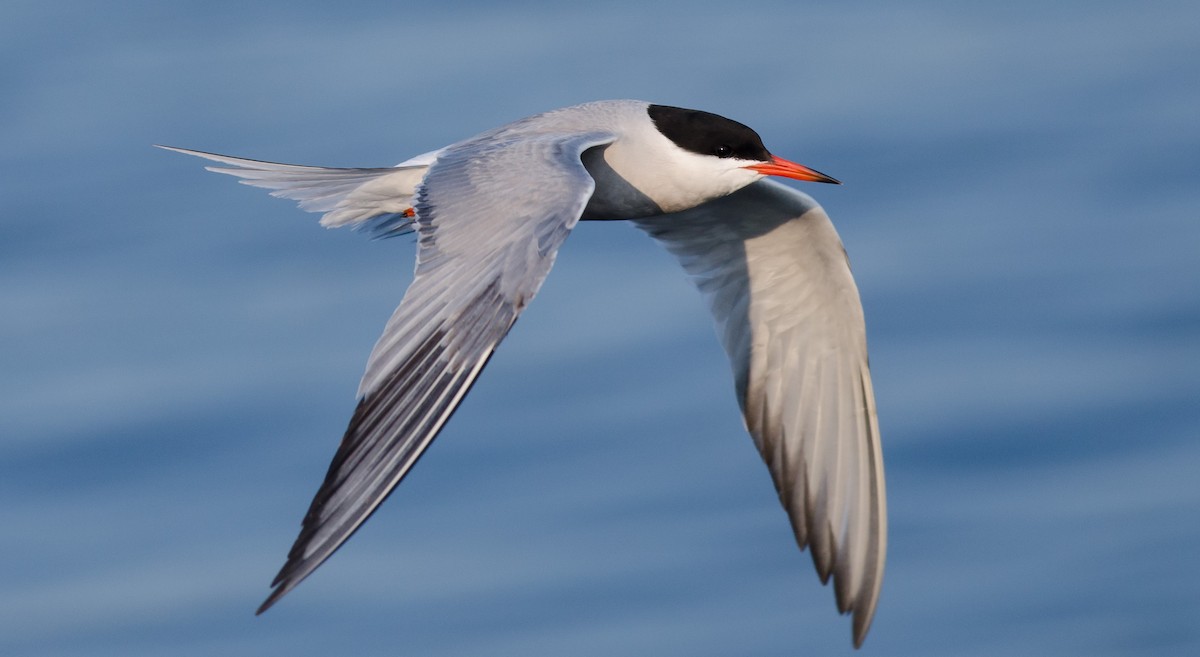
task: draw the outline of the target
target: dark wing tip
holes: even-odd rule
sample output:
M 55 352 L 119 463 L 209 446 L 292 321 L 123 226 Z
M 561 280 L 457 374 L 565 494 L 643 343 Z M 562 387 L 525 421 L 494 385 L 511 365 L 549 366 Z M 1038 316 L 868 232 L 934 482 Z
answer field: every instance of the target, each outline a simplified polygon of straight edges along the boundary
M 306 556 L 317 531 L 330 519 L 323 517 L 323 510 L 345 477 L 344 467 L 347 460 L 357 450 L 362 447 L 363 438 L 359 430 L 372 403 L 366 398 L 359 401 L 348 427 L 326 473 L 325 479 L 312 500 L 303 520 L 300 533 L 289 550 L 285 563 L 271 582 L 272 592 L 256 611 L 256 615 L 261 615 L 308 576 L 339 548 L 355 531 L 343 532 L 331 543 L 327 542 Z
M 260 615 L 272 607 L 291 587 L 281 587 L 274 590 L 264 602 L 259 606 L 255 612 L 256 616 Z
M 495 328 L 499 337 L 489 336 L 471 347 L 463 361 L 479 363 L 474 369 L 450 366 L 451 357 L 445 355 L 447 332 L 442 324 L 430 329 L 404 360 L 378 387 L 360 400 L 341 442 L 301 524 L 301 530 L 289 552 L 285 563 L 270 585 L 275 589 L 256 611 L 261 615 L 324 563 L 362 526 L 414 465 L 489 360 L 500 337 L 511 327 L 516 318 L 495 310 L 490 317 L 486 310 L 505 307 L 496 299 L 492 303 L 473 306 L 475 314 L 498 321 Z M 374 483 L 365 486 L 355 480 L 355 473 L 369 473 Z M 394 411 L 410 408 L 420 411 L 412 417 Z M 466 316 L 465 326 L 473 326 L 473 316 Z M 495 282 L 483 294 L 495 294 Z
M 334 552 L 336 548 L 329 550 L 324 550 L 314 558 L 306 559 L 299 559 L 290 554 L 288 559 L 271 583 L 273 590 L 263 603 L 256 609 L 255 616 L 260 615 L 269 609 L 306 578 Z M 292 550 L 293 554 L 297 547 L 301 546 L 303 539 L 298 539 Z
M 870 629 L 874 614 L 874 608 L 867 609 L 861 608 L 853 610 L 852 625 L 852 633 L 853 647 L 857 649 L 861 648 Z

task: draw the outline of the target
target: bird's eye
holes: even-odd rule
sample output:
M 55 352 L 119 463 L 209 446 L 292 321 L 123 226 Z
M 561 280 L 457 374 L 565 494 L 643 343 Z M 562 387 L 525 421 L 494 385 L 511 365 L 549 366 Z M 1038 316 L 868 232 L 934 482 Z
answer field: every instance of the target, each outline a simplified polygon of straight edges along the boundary
M 731 146 L 722 144 L 717 146 L 713 149 L 713 153 L 716 157 L 723 158 L 728 158 L 733 154 L 733 150 Z

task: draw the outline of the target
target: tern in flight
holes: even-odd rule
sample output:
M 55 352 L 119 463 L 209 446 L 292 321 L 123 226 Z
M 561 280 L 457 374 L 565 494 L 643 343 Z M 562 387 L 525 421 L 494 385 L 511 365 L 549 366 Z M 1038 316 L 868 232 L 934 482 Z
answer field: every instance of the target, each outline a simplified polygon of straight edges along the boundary
M 833 178 L 771 154 L 755 130 L 712 113 L 629 100 L 591 102 L 528 117 L 388 168 L 328 168 L 271 163 L 170 147 L 221 164 L 208 168 L 298 202 L 302 209 L 323 213 L 321 225 L 361 227 L 380 237 L 415 231 L 418 245 L 414 278 L 369 357 L 353 416 L 260 614 L 307 577 L 355 532 L 408 473 L 451 416 L 549 272 L 561 245 L 579 220 L 631 220 L 675 255 L 707 300 L 732 367 L 735 392 L 747 428 L 772 477 L 800 548 L 808 548 L 823 583 L 832 578 L 839 612 L 853 614 L 852 641 L 860 646 L 872 621 L 880 591 L 886 548 L 885 487 L 876 409 L 870 381 L 862 307 L 841 242 L 824 210 L 811 198 L 766 176 L 837 184 Z

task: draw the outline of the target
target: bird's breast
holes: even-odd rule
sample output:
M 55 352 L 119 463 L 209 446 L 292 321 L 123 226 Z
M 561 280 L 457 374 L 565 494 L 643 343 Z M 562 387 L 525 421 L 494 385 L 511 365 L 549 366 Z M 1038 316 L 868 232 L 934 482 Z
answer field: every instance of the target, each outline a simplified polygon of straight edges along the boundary
M 651 216 L 661 214 L 663 210 L 658 203 L 615 170 L 605 156 L 606 146 L 591 148 L 583 153 L 582 158 L 585 167 L 595 182 L 594 191 L 581 217 L 584 220 L 621 220 Z

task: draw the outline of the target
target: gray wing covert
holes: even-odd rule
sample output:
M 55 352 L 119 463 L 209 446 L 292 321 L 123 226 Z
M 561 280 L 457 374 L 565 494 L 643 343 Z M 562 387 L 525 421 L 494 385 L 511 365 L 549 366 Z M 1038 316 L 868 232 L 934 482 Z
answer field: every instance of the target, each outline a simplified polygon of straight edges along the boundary
M 448 148 L 434 161 L 416 195 L 414 225 L 419 240 L 415 277 L 372 352 L 359 391 L 359 402 L 323 483 L 314 498 L 286 562 L 272 584 L 274 590 L 258 611 L 265 611 L 328 558 L 367 519 L 407 473 L 448 420 L 522 310 L 538 291 L 568 233 L 575 226 L 595 187 L 580 158 L 584 150 L 613 141 L 611 133 L 550 134 L 468 142 Z
M 681 213 L 634 221 L 678 258 L 708 301 L 734 372 L 737 396 L 748 429 L 769 470 L 800 547 L 809 547 L 823 583 L 832 575 L 839 611 L 853 614 L 853 639 L 860 646 L 870 625 L 880 591 L 886 547 L 886 509 L 883 469 L 875 405 L 867 362 L 865 330 L 861 304 L 841 242 L 825 213 L 810 197 L 773 181 L 761 180 L 736 193 Z

